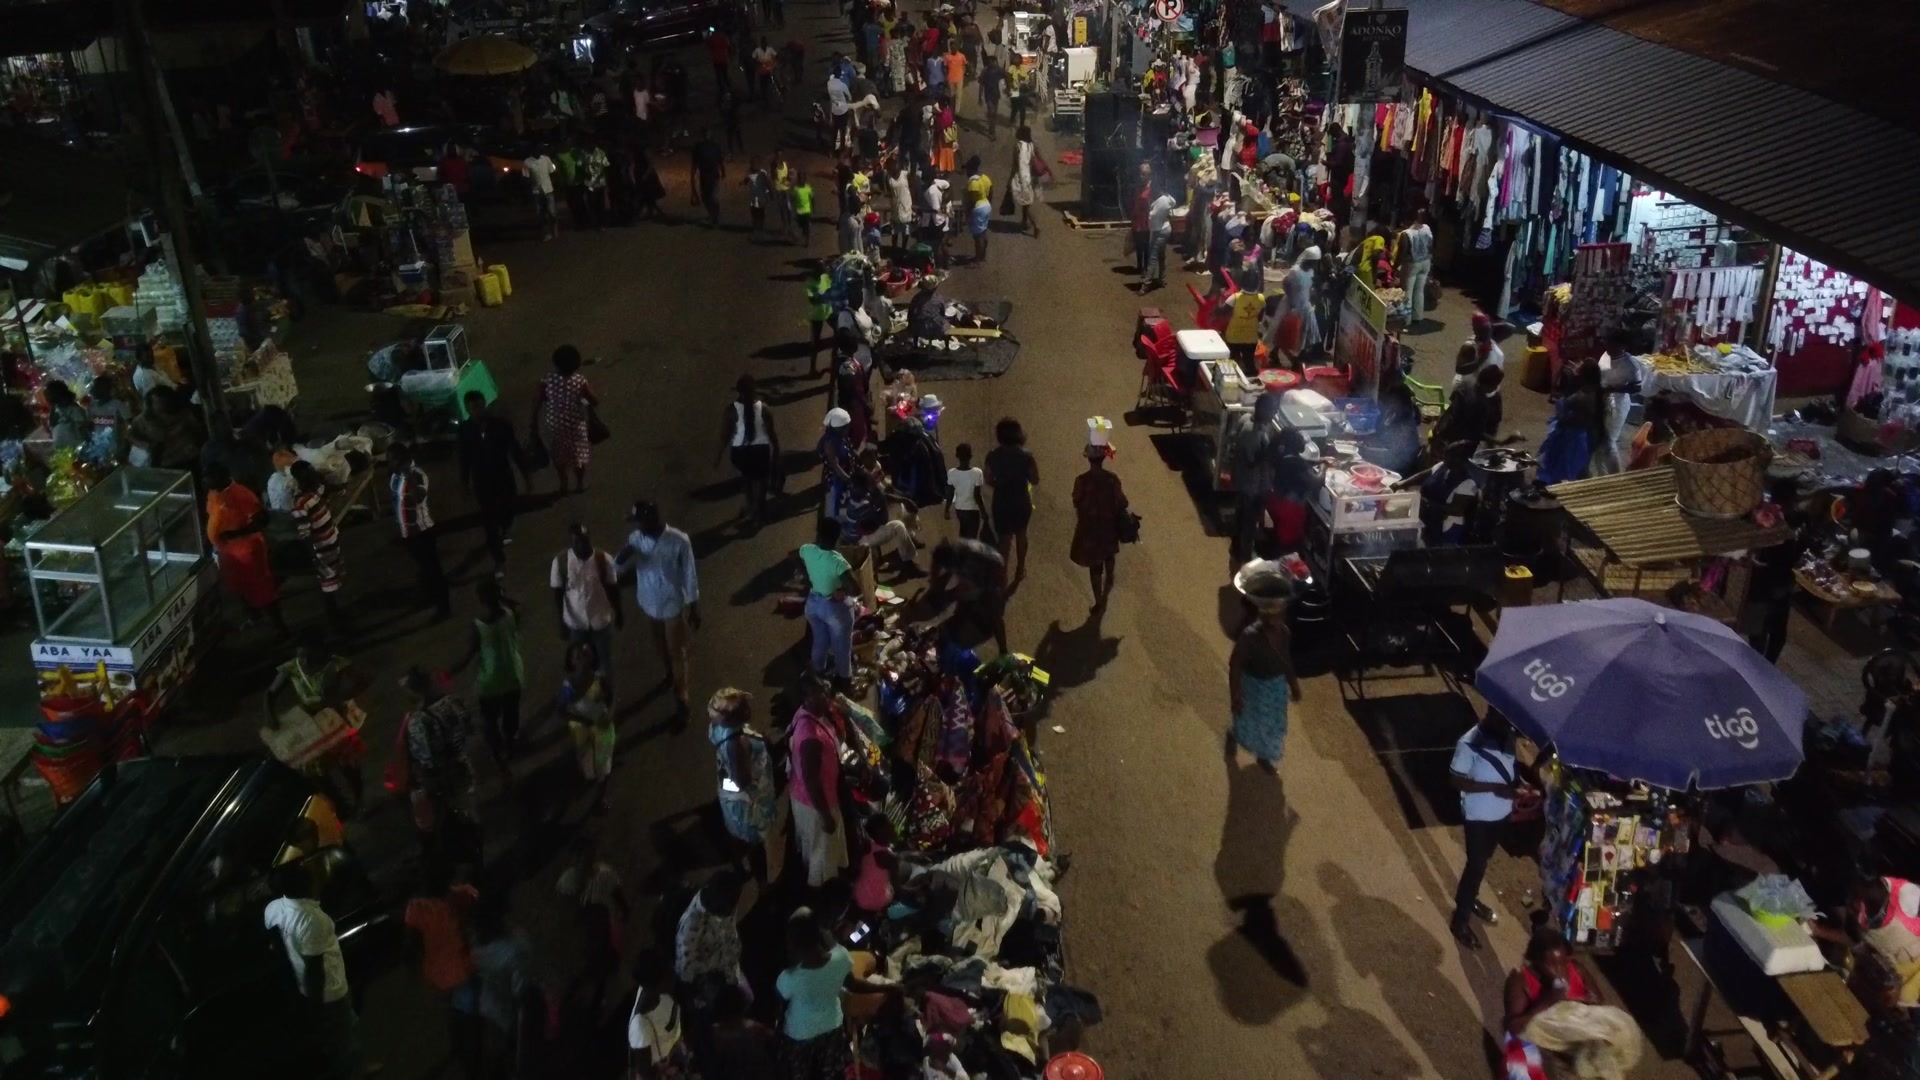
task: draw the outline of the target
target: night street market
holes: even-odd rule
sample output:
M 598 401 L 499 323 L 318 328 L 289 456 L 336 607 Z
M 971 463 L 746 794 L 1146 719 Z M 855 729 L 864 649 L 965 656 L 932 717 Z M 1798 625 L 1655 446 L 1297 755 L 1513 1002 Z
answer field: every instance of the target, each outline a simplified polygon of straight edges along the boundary
M 0 0 L 0 1078 L 626 1078 L 653 1080 L 1138 1080 L 1240 1076 L 1920 1080 L 1920 219 L 1910 188 L 1920 135 L 1897 57 L 1920 55 L 1920 10 L 1889 0 L 1793 11 L 1766 0 L 686 0 Z

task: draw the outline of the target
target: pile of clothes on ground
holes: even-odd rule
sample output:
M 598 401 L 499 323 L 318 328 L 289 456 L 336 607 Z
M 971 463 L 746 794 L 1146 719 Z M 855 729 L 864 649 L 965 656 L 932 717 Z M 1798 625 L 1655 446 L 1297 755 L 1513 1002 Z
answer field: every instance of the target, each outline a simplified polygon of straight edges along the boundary
M 848 737 L 851 796 L 867 815 L 878 812 L 892 824 L 894 868 L 886 895 L 859 897 L 840 938 L 881 960 L 873 978 L 901 983 L 909 993 L 874 1009 L 859 1046 L 862 1077 L 920 1076 L 903 1070 L 923 1060 L 926 1036 L 947 1033 L 970 1077 L 1038 1077 L 1051 1051 L 1074 1048 L 1082 1028 L 1101 1019 L 1097 999 L 1062 982 L 1061 902 L 1053 886 L 1062 869 L 1053 861 L 1044 779 L 1018 723 L 1036 704 L 1046 679 L 1022 657 L 1007 657 L 982 666 L 971 652 L 904 629 L 876 656 L 879 678 L 877 712 L 839 698 Z

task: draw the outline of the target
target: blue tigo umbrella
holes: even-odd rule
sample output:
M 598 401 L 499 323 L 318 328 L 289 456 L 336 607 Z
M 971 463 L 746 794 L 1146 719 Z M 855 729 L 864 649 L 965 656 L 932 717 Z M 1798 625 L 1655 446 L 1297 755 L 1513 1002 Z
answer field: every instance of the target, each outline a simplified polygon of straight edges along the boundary
M 1707 618 L 1625 598 L 1507 609 L 1474 682 L 1481 694 L 1533 741 L 1551 743 L 1564 763 L 1672 789 L 1719 788 L 1788 778 L 1803 761 L 1802 734 L 1809 707 L 1804 692 L 1729 628 Z

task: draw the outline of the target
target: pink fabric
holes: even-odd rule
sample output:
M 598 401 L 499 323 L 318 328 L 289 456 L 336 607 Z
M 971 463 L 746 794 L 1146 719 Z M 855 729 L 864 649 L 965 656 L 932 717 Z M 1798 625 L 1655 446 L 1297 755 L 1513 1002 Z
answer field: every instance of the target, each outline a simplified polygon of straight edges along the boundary
M 801 780 L 801 765 L 804 746 L 815 743 L 821 750 L 820 788 L 834 806 L 838 803 L 839 745 L 828 722 L 802 709 L 795 713 L 791 731 L 791 781 L 789 789 L 793 801 L 818 811 L 833 808 L 816 806 L 805 783 Z

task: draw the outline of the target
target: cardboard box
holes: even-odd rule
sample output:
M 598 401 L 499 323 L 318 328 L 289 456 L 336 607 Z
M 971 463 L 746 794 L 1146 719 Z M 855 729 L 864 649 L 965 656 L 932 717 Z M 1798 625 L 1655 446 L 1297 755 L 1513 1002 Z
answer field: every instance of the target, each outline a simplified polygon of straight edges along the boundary
M 471 241 L 470 231 L 462 229 L 447 237 L 437 239 L 436 244 L 442 255 L 442 262 L 457 265 L 470 265 L 476 262 Z
M 469 262 L 465 264 L 442 263 L 439 268 L 438 285 L 442 290 L 468 288 L 473 285 L 480 272 L 475 264 Z
M 447 305 L 463 305 L 469 308 L 478 306 L 478 295 L 474 286 L 469 285 L 456 288 L 449 288 L 443 287 L 437 290 L 437 295 L 440 302 Z

